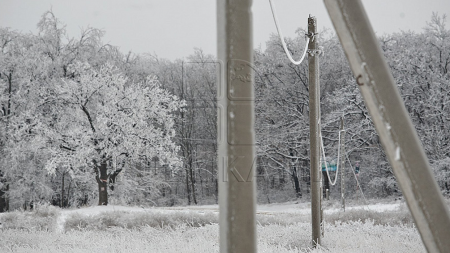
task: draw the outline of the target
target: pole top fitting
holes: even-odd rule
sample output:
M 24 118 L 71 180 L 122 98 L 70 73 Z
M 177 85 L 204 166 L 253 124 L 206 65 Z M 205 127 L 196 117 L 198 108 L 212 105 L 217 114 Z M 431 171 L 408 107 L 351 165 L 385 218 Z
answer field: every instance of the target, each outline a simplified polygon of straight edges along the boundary
M 311 32 L 311 30 L 315 32 L 316 30 L 317 32 L 317 21 L 316 17 L 315 17 L 311 15 L 310 16 L 308 19 L 308 30 L 310 30 Z
M 313 42 L 315 38 L 315 36 L 319 34 L 320 33 L 316 33 L 310 32 L 309 33 L 305 33 L 305 36 L 310 38 L 310 42 L 311 40 Z

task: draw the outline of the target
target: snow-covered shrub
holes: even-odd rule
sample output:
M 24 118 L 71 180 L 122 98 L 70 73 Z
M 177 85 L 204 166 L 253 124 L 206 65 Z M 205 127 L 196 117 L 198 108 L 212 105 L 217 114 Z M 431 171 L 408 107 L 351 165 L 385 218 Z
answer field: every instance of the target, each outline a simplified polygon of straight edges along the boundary
M 367 222 L 371 222 L 376 225 L 396 225 L 413 226 L 414 221 L 408 209 L 405 206 L 399 210 L 393 211 L 378 212 L 374 211 L 361 209 L 357 210 L 348 210 L 344 212 L 338 212 L 325 215 L 325 222 L 332 224 L 337 224 L 353 222 L 360 222 L 364 223 Z
M 140 229 L 144 227 L 163 228 L 167 227 L 174 228 L 181 226 L 196 227 L 201 227 L 209 224 L 213 224 L 218 222 L 217 214 L 210 212 L 201 213 L 195 212 L 159 212 L 155 211 L 149 212 L 137 212 L 116 211 L 112 212 L 105 212 L 98 215 L 86 215 L 75 213 L 67 217 L 65 224 L 65 231 L 76 230 L 105 230 L 109 228 L 118 227 L 129 229 Z
M 37 217 L 47 218 L 51 218 L 53 219 L 57 218 L 60 214 L 60 209 L 54 206 L 48 205 L 49 204 L 44 204 L 42 205 L 37 205 L 33 212 Z
M 0 216 L 0 223 L 2 223 L 4 229 L 15 229 L 31 231 L 55 231 L 57 219 L 60 214 L 59 209 L 48 205 L 44 205 L 36 207 L 33 211 L 29 212 L 25 211 L 17 211 L 6 213 Z
M 268 226 L 272 225 L 287 226 L 300 223 L 306 223 L 310 222 L 310 215 L 301 215 L 297 214 L 293 215 L 290 213 L 278 213 L 276 214 L 257 214 L 256 219 L 257 217 L 257 224 L 261 226 Z
M 277 189 L 262 189 L 265 187 L 258 185 L 257 200 L 258 204 L 269 203 L 267 204 L 274 203 L 280 203 L 290 201 L 294 201 L 298 199 L 295 193 L 296 192 L 291 189 L 291 187 L 284 187 Z
M 388 177 L 376 177 L 371 180 L 368 184 L 371 190 L 372 195 L 377 196 L 388 197 L 395 194 L 399 196 L 400 193 L 396 180 L 394 176 L 390 176 Z

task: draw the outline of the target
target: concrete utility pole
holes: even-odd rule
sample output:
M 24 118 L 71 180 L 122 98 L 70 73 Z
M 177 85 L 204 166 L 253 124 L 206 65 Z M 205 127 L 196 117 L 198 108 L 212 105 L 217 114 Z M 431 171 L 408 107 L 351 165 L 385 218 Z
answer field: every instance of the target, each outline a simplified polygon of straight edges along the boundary
M 340 140 L 341 144 L 340 151 L 340 165 L 339 165 L 341 169 L 340 173 L 341 175 L 341 207 L 345 213 L 345 160 L 346 156 L 345 149 L 345 140 L 344 121 L 344 116 L 341 117 L 340 132 Z
M 419 231 L 423 242 L 428 252 L 448 252 L 450 248 L 450 214 L 429 165 L 428 160 L 406 109 L 375 34 L 368 19 L 367 15 L 360 0 L 325 0 L 324 2 L 349 62 L 375 126 L 386 154 L 389 160 Z
M 312 226 L 312 243 L 314 247 L 320 244 L 321 234 L 320 228 L 321 222 L 321 198 L 322 194 L 321 187 L 322 181 L 321 177 L 320 154 L 319 128 L 320 112 L 320 94 L 319 71 L 319 62 L 317 50 L 317 40 L 315 37 L 317 30 L 316 18 L 310 16 L 308 19 L 308 35 L 310 38 L 308 49 L 309 77 L 309 101 L 310 133 L 310 163 L 311 185 L 311 204 Z
M 217 0 L 217 29 L 218 33 L 217 42 L 219 62 L 223 71 L 217 71 L 218 91 L 218 158 L 219 199 L 220 253 L 256 253 L 256 223 L 255 219 L 256 203 L 256 187 L 254 175 L 256 164 L 254 124 L 254 74 L 252 68 L 253 60 L 252 22 L 251 0 Z

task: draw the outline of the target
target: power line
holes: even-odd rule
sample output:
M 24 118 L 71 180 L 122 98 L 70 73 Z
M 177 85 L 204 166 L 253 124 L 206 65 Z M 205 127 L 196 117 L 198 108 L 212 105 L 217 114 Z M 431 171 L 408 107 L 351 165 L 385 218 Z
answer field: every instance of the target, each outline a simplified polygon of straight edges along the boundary
M 336 173 L 334 181 L 332 181 L 330 176 L 329 174 L 329 170 L 327 165 L 325 152 L 324 149 L 323 140 L 321 130 L 319 130 L 319 134 L 322 154 L 324 163 L 325 163 L 326 174 L 327 174 L 330 183 L 333 187 L 335 185 L 338 177 L 339 166 L 340 156 L 341 137 L 341 132 L 346 131 L 344 130 L 340 130 L 339 133 L 338 156 L 336 168 Z M 344 159 L 345 161 L 345 158 Z
M 320 143 L 321 145 L 322 155 L 325 165 L 327 176 L 331 185 L 334 186 L 336 183 L 338 175 L 339 168 L 340 152 L 341 136 L 341 132 L 346 131 L 344 130 L 340 130 L 339 133 L 338 155 L 336 170 L 336 175 L 334 181 L 332 181 L 330 176 L 328 167 L 325 159 L 326 159 L 324 148 L 322 135 L 321 131 L 319 131 Z M 357 185 L 363 197 L 366 204 L 368 203 L 362 190 L 361 186 L 357 177 L 353 169 L 353 166 L 350 161 L 347 154 L 344 154 L 344 161 L 346 157 L 347 158 L 354 176 L 357 183 Z
M 352 171 L 354 176 L 357 183 L 358 188 L 359 188 L 362 195 L 367 206 L 367 202 L 368 203 L 362 190 L 361 186 L 357 177 L 353 169 L 353 165 L 352 165 L 350 160 L 349 159 L 348 155 L 346 155 L 348 161 L 352 169 L 350 170 Z
M 288 49 L 286 44 L 284 40 L 284 37 L 280 28 L 279 29 L 277 18 L 275 12 L 275 8 L 271 0 L 269 0 L 270 5 L 276 28 L 282 44 L 284 50 L 290 61 L 295 65 L 300 65 L 303 60 L 305 56 L 307 51 L 310 38 L 308 36 L 306 42 L 304 51 L 300 60 L 299 61 L 295 61 L 292 56 Z

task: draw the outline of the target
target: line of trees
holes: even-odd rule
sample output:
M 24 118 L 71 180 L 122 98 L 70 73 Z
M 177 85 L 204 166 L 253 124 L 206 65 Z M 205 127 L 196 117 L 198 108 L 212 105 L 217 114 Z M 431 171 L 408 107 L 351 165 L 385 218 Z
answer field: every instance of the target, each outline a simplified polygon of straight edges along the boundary
M 266 50 L 255 50 L 257 103 L 256 108 L 258 151 L 262 171 L 268 174 L 260 183 L 275 193 L 287 186 L 291 192 L 295 191 L 298 197 L 302 195 L 299 191 L 308 193 L 309 175 L 308 75 L 307 64 L 296 66 L 289 63 L 283 52 L 282 46 L 277 37 L 273 36 L 267 43 Z M 443 194 L 450 195 L 449 132 L 450 71 L 450 31 L 446 27 L 446 17 L 434 13 L 422 33 L 402 32 L 380 36 L 380 43 L 409 112 L 424 146 Z M 353 164 L 359 160 L 361 167 L 360 179 L 364 192 L 371 197 L 384 197 L 401 194 L 390 166 L 387 161 L 371 119 L 365 106 L 339 42 L 335 35 L 325 31 L 320 34 L 319 40 L 324 52 L 320 59 L 322 130 L 326 153 L 336 158 L 340 117 L 344 114 L 345 120 L 346 138 L 345 142 L 347 153 Z M 298 29 L 296 38 L 287 40 L 294 55 L 299 56 L 304 45 L 304 30 Z M 346 167 L 347 195 L 357 197 L 356 181 L 347 162 Z M 340 184 L 332 190 L 332 196 L 339 198 Z M 279 195 L 273 194 L 275 202 L 280 199 Z M 297 188 L 297 181 L 300 177 L 301 187 Z M 267 199 L 272 195 L 267 192 Z
M 0 27 L 0 210 L 31 207 L 35 202 L 51 202 L 62 207 L 90 204 L 94 201 L 99 204 L 114 203 L 148 205 L 208 204 L 217 202 L 218 191 L 217 172 L 217 140 L 216 74 L 221 68 L 213 56 L 204 54 L 201 49 L 195 49 L 193 54 L 183 60 L 169 61 L 150 54 L 123 54 L 114 46 L 102 43 L 103 31 L 93 28 L 84 29 L 78 38 L 70 38 L 59 21 L 50 10 L 44 14 L 38 25 L 39 31 L 37 35 L 21 33 Z M 272 36 L 264 49 L 254 50 L 255 64 L 256 117 L 258 202 L 278 202 L 309 196 L 309 141 L 308 72 L 306 63 L 295 67 L 286 58 L 278 37 Z M 450 96 L 450 32 L 446 27 L 446 17 L 434 14 L 422 33 L 403 32 L 380 36 L 380 42 L 404 100 L 425 148 L 439 184 L 444 194 L 450 194 L 449 100 Z M 320 57 L 322 125 L 325 149 L 332 156 L 337 154 L 339 119 L 344 114 L 345 120 L 347 153 L 352 162 L 360 161 L 361 167 L 360 181 L 364 191 L 369 197 L 384 197 L 401 194 L 338 40 L 331 32 L 323 31 L 318 37 L 324 53 Z M 293 55 L 300 55 L 305 42 L 303 29 L 299 29 L 295 38 L 286 38 Z M 347 182 L 347 195 L 356 195 L 356 183 L 348 163 L 345 178 Z M 331 190 L 331 196 L 338 197 L 339 187 Z
M 30 208 L 34 203 L 51 201 L 63 207 L 68 205 L 85 204 L 97 194 L 99 205 L 108 205 L 108 188 L 113 189 L 122 173 L 121 183 L 129 187 L 122 187 L 121 198 L 127 203 L 135 198 L 144 199 L 154 194 L 155 180 L 146 170 L 150 162 L 157 160 L 157 165 L 175 170 L 181 162 L 178 145 L 175 141 L 175 115 L 184 106 L 184 102 L 161 86 L 156 77 L 148 75 L 137 76 L 126 68 L 134 67 L 129 56 L 123 55 L 114 47 L 102 44 L 101 39 L 103 32 L 93 28 L 83 30 L 79 39 L 68 37 L 63 26 L 50 10 L 44 14 L 38 25 L 39 35 L 17 33 L 3 27 L 0 31 L 0 74 L 0 102 L 2 111 L 1 124 L 2 134 L 0 139 L 2 180 L 0 210 L 19 207 Z

